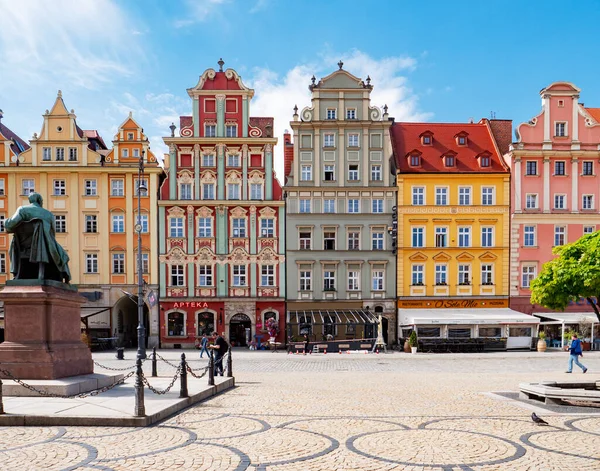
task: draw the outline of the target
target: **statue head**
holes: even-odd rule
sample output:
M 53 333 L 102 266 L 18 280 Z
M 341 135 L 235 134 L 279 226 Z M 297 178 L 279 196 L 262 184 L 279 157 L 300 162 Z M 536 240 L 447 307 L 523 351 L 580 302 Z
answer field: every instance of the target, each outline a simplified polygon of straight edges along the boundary
M 29 202 L 32 204 L 38 204 L 36 205 L 42 206 L 43 204 L 43 200 L 42 196 L 38 193 L 34 193 L 36 192 L 29 194 Z

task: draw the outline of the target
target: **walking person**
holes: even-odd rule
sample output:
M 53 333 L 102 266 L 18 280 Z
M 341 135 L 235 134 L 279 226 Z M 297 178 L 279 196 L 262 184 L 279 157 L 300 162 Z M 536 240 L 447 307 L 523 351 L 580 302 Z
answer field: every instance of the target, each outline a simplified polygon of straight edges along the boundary
M 217 336 L 216 337 L 214 345 L 207 347 L 214 351 L 215 356 L 214 363 L 214 375 L 217 376 L 218 375 L 223 376 L 224 372 L 223 365 L 223 357 L 228 352 L 229 346 L 226 340 L 220 335 L 216 332 L 213 332 L 213 336 Z
M 577 334 L 573 333 L 571 344 L 569 349 L 570 353 L 568 368 L 567 373 L 572 373 L 573 363 L 574 363 L 582 369 L 584 374 L 589 370 L 581 363 L 579 361 L 578 357 L 583 356 L 581 342 L 578 338 Z
M 206 333 L 203 333 L 202 337 L 200 341 L 200 345 L 201 349 L 200 354 L 200 358 L 203 358 L 203 354 L 205 351 L 208 357 L 210 354 L 207 347 L 208 345 L 208 339 Z
M 310 352 L 310 341 L 309 336 L 310 335 L 306 334 L 304 336 L 304 353 L 305 355 Z

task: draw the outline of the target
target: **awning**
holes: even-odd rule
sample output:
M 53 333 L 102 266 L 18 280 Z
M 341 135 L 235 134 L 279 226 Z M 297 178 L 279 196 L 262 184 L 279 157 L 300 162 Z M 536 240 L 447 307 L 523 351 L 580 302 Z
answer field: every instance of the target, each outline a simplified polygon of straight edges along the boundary
M 374 313 L 366 310 L 303 310 L 301 311 L 288 311 L 287 316 L 287 323 L 293 325 L 304 323 L 309 323 L 315 325 L 333 324 L 337 325 L 360 324 L 378 324 L 378 319 Z
M 425 325 L 444 325 L 451 324 L 455 325 L 462 324 L 466 325 L 501 324 L 539 324 L 539 318 L 506 308 L 482 308 L 478 309 L 398 309 L 400 326 Z
M 541 319 L 541 324 L 545 325 L 554 324 L 568 324 L 591 323 L 599 323 L 597 316 L 592 312 L 551 312 L 549 313 L 534 313 L 533 315 Z

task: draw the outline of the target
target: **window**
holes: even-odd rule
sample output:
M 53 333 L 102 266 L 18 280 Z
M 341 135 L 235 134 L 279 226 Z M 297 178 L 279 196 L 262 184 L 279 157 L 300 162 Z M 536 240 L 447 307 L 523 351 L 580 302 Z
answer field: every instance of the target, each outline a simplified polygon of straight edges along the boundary
M 77 148 L 69 148 L 69 161 L 77 161 Z
M 593 175 L 593 161 L 585 161 L 583 162 L 582 171 L 582 175 L 586 175 L 588 176 Z
M 214 155 L 212 154 L 204 154 L 202 157 L 202 163 L 203 167 L 213 167 L 215 166 L 214 159 Z
M 459 187 L 459 205 L 470 205 L 471 203 L 471 188 L 469 187 Z
M 198 282 L 199 286 L 208 287 L 213 285 L 212 279 L 212 266 L 208 265 L 200 265 L 198 268 Z
M 583 234 L 587 234 L 595 232 L 595 226 L 584 226 L 583 229 Z
M 382 179 L 382 172 L 381 165 L 371 165 L 371 180 L 374 181 L 381 181 Z
M 469 327 L 449 327 L 448 330 L 448 338 L 471 338 L 471 328 Z
M 439 327 L 419 327 L 418 330 L 418 336 L 421 338 L 439 338 L 441 335 L 441 328 Z
M 524 246 L 527 247 L 534 247 L 536 243 L 536 227 L 534 226 L 524 226 Z
M 382 199 L 373 199 L 372 202 L 372 212 L 375 213 L 383 213 L 384 211 L 384 200 Z
M 235 125 L 226 125 L 226 137 L 237 137 L 237 125 L 233 124 Z
M 240 165 L 240 158 L 239 154 L 228 154 L 228 167 L 239 167 Z
M 352 108 L 348 108 L 346 111 L 346 119 L 349 120 L 355 120 L 356 118 L 356 109 Z
M 435 230 L 435 246 L 439 248 L 447 247 L 448 245 L 448 228 L 446 227 L 436 227 Z
M 372 271 L 372 290 L 375 291 L 380 291 L 384 290 L 384 278 L 385 274 L 384 270 L 378 268 L 374 268 Z
M 462 136 L 459 136 L 458 139 L 458 145 L 466 145 L 466 137 Z
M 124 196 L 124 180 L 122 179 L 111 179 L 111 196 L 115 196 L 120 197 Z
M 424 285 L 424 265 L 420 264 L 416 264 L 418 265 L 412 265 L 412 269 L 411 284 L 415 286 L 420 286 Z
M 554 196 L 554 209 L 566 209 L 565 201 L 566 199 L 566 195 L 560 195 L 558 194 Z
M 192 184 L 190 183 L 184 183 L 180 184 L 180 199 L 185 200 L 191 200 L 192 198 Z
M 232 220 L 233 236 L 235 238 L 245 238 L 246 236 L 246 219 L 244 218 L 233 218 Z
M 112 215 L 112 232 L 115 233 L 123 233 L 125 232 L 124 221 L 124 215 Z
M 331 120 L 335 120 L 336 118 L 336 109 L 332 108 L 327 108 L 326 113 L 326 119 Z
M 99 273 L 98 272 L 98 255 L 94 253 L 93 254 L 89 253 L 85 255 L 86 261 L 86 273 L 91 274 Z
M 140 192 L 142 197 L 146 196 L 148 193 L 148 181 L 146 178 L 142 178 L 141 183 L 142 188 L 140 188 L 140 181 L 137 177 L 134 180 L 134 196 L 137 197 Z
M 266 219 L 261 219 L 261 237 L 266 238 L 270 238 L 274 237 L 274 219 L 270 218 Z
M 335 200 L 330 199 L 326 199 L 325 201 L 324 199 L 324 213 L 335 213 Z
M 348 282 L 347 289 L 350 291 L 356 291 L 360 289 L 360 271 L 353 270 L 349 270 L 347 274 L 348 274 Z
M 471 228 L 469 227 L 459 227 L 458 231 L 459 235 L 459 247 L 470 247 L 471 245 Z
M 228 183 L 227 187 L 228 197 L 229 200 L 239 200 L 240 198 L 240 184 L 236 183 Z
M 198 220 L 198 238 L 209 238 L 213 237 L 212 226 L 212 218 L 208 217 L 199 217 Z
M 323 236 L 324 240 L 324 250 L 335 250 L 336 240 L 336 232 L 334 231 L 326 231 Z
M 352 231 L 348 232 L 348 250 L 360 250 L 360 232 L 356 231 Z
M 492 227 L 482 227 L 481 230 L 481 246 L 484 247 L 493 247 L 494 241 L 493 243 L 493 238 L 494 228 Z
M 172 265 L 171 268 L 171 286 L 184 286 L 184 266 L 182 265 Z
M 554 245 L 556 246 L 560 246 L 565 244 L 566 230 L 567 229 L 563 226 L 555 226 L 554 237 Z
M 127 148 L 123 148 L 121 152 L 121 156 L 126 158 L 129 157 L 129 152 Z
M 536 194 L 527 194 L 526 197 L 526 209 L 538 209 L 537 200 L 538 195 Z
M 168 314 L 167 329 L 168 327 L 168 336 L 173 336 L 180 337 L 185 336 L 185 314 L 181 312 L 172 312 Z
M 532 337 L 532 328 L 530 327 L 509 327 L 509 336 L 512 337 Z
M 565 137 L 567 134 L 566 128 L 567 124 L 566 122 L 556 122 L 555 125 L 555 137 Z
M 537 175 L 537 161 L 526 161 L 526 175 L 534 176 Z
M 384 250 L 384 233 L 380 231 L 377 231 L 372 233 L 372 250 Z
M 312 288 L 312 272 L 308 269 L 301 269 L 300 271 L 299 282 L 299 289 L 302 291 L 310 291 Z
M 324 285 L 323 290 L 326 291 L 335 291 L 335 268 L 329 266 L 325 266 L 324 275 L 323 280 L 324 278 Z
M 453 155 L 447 155 L 446 157 L 445 155 L 444 162 L 446 167 L 454 167 L 455 165 L 455 156 Z
M 202 184 L 202 198 L 205 200 L 214 200 L 215 198 L 215 184 L 213 183 L 206 183 Z
M 564 176 L 565 174 L 565 162 L 563 161 L 555 161 L 554 170 L 554 175 Z
M 424 205 L 425 203 L 425 191 L 424 187 L 413 187 L 412 190 L 412 205 Z
M 448 203 L 447 192 L 448 194 L 448 188 L 446 187 L 436 187 L 436 205 L 447 205 Z
M 335 135 L 333 134 L 324 134 L 324 147 L 334 147 L 335 145 Z
M 461 285 L 469 285 L 471 284 L 470 265 L 466 264 L 459 264 L 458 267 L 458 284 Z
M 64 149 L 65 148 L 59 147 L 55 149 L 56 162 L 57 161 L 64 161 L 65 154 Z
M 35 181 L 32 179 L 26 179 L 22 180 L 22 186 L 23 196 L 27 196 L 35 192 Z
M 55 227 L 55 232 L 58 233 L 66 233 L 66 216 L 64 215 L 56 215 L 55 213 L 54 217 Z
M 413 227 L 412 230 L 412 247 L 423 247 L 424 245 L 424 228 L 422 227 Z
M 53 194 L 56 196 L 62 196 L 66 195 L 66 181 L 64 180 L 54 180 L 54 190 Z
M 312 232 L 308 231 L 304 231 L 302 229 L 299 233 L 299 246 L 300 250 L 311 250 L 312 246 Z
M 533 281 L 535 279 L 536 275 L 536 266 L 530 265 L 523 265 L 522 268 L 522 287 L 527 288 L 529 288 L 532 280 Z
M 427 135 L 423 136 L 422 137 L 422 141 L 423 145 L 431 145 L 431 136 Z
M 149 218 L 148 214 L 142 214 L 137 217 L 137 223 L 141 225 L 141 232 L 144 233 L 148 233 L 149 231 Z
M 485 155 L 484 155 L 480 157 L 480 167 L 490 167 L 491 163 L 491 160 L 489 156 Z
M 233 265 L 233 286 L 242 287 L 242 286 L 246 286 L 246 266 L 244 265 Z
M 358 147 L 359 145 L 359 134 L 353 133 L 352 134 L 348 134 L 348 147 Z
M 42 159 L 44 161 L 50 161 L 51 159 L 51 150 L 53 150 L 49 147 L 45 147 L 43 148 Z
M 216 137 L 216 125 L 212 124 L 205 124 L 205 137 Z
M 582 209 L 593 209 L 594 207 L 593 195 L 589 194 L 582 196 Z
M 264 186 L 260 183 L 251 183 L 250 188 L 250 199 L 253 200 L 262 200 L 262 186 Z
M 299 209 L 300 209 L 300 213 L 311 213 L 311 200 L 307 199 L 301 199 Z
M 272 265 L 263 265 L 261 268 L 261 286 L 268 286 L 270 287 L 275 286 L 274 280 L 275 276 L 275 267 Z
M 301 181 L 311 181 L 312 179 L 312 166 L 310 165 L 302 165 L 301 172 Z
M 481 281 L 482 285 L 493 285 L 493 265 L 489 264 L 484 264 L 482 265 L 481 266 Z
M 97 196 L 97 181 L 95 180 L 85 180 L 84 185 L 85 191 L 84 195 L 87 196 Z
M 132 132 L 128 132 L 127 135 L 127 140 L 134 140 L 134 133 Z
M 359 200 L 357 199 L 349 199 L 348 202 L 348 213 L 358 213 L 359 211 Z
M 178 218 L 170 218 L 170 237 L 184 238 L 184 218 L 180 217 L 176 217 Z
M 348 180 L 351 181 L 358 181 L 359 179 L 359 166 L 355 164 L 351 164 L 353 165 L 349 165 L 348 176 Z
M 0 273 L 6 273 L 6 254 L 4 253 L 0 253 Z
M 0 217 L 0 233 L 2 233 L 6 231 L 5 228 L 5 222 L 6 216 L 3 214 L 1 214 Z
M 494 187 L 482 187 L 481 191 L 482 191 L 481 195 L 482 205 L 493 205 L 494 203 Z
M 149 273 L 149 254 L 147 253 L 142 253 L 142 273 L 145 274 Z M 137 271 L 137 263 L 136 265 L 136 273 Z
M 335 166 L 333 165 L 325 165 L 324 168 L 324 181 L 334 181 L 335 179 Z
M 447 285 L 447 266 L 443 264 L 436 264 L 435 267 L 435 284 L 438 285 Z
M 5 181 L 2 177 L 0 180 L 0 196 L 4 196 L 5 194 Z
M 420 155 L 417 155 L 415 154 L 410 156 L 410 165 L 414 167 L 419 166 L 420 166 Z
M 116 253 L 118 254 L 112 254 L 112 270 L 113 274 L 124 274 L 125 272 L 125 254 L 121 253 Z
M 97 216 L 95 215 L 85 215 L 85 232 L 88 233 L 96 233 L 97 231 Z

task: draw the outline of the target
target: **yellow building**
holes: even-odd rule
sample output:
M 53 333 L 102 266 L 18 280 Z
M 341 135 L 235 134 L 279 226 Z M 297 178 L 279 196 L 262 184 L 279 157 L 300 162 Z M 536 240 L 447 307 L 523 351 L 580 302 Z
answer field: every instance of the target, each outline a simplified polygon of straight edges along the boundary
M 507 337 L 503 317 L 516 315 L 508 309 L 510 248 L 510 172 L 502 156 L 502 150 L 509 150 L 511 121 L 482 121 L 478 123 L 453 124 L 439 123 L 395 123 L 392 127 L 392 142 L 396 167 L 398 191 L 398 222 L 397 229 L 398 251 L 397 288 L 400 329 L 411 330 L 416 327 L 420 338 L 442 338 Z
M 119 127 L 110 151 L 97 131 L 82 130 L 77 124 L 74 110 L 68 111 L 59 92 L 53 107 L 44 113 L 42 130 L 30 140 L 30 148 L 20 153 L 17 160 L 4 161 L 5 168 L 0 170 L 0 178 L 6 178 L 5 216 L 11 216 L 19 205 L 28 204 L 28 195 L 35 191 L 43 195 L 44 207 L 55 213 L 56 239 L 68 252 L 73 283 L 88 300 L 82 312 L 92 337 L 118 337 L 126 345 L 136 346 L 137 306 L 124 292 L 137 293 L 137 235 L 134 231 L 137 217 L 137 185 L 139 156 L 143 155 L 148 193 L 143 196 L 141 213 L 144 278 L 150 288 L 157 292 L 158 274 L 157 260 L 150 255 L 157 253 L 157 239 L 156 214 L 159 179 L 162 172 L 141 128 L 130 115 Z M 150 346 L 158 343 L 158 308 L 145 306 L 147 334 Z

